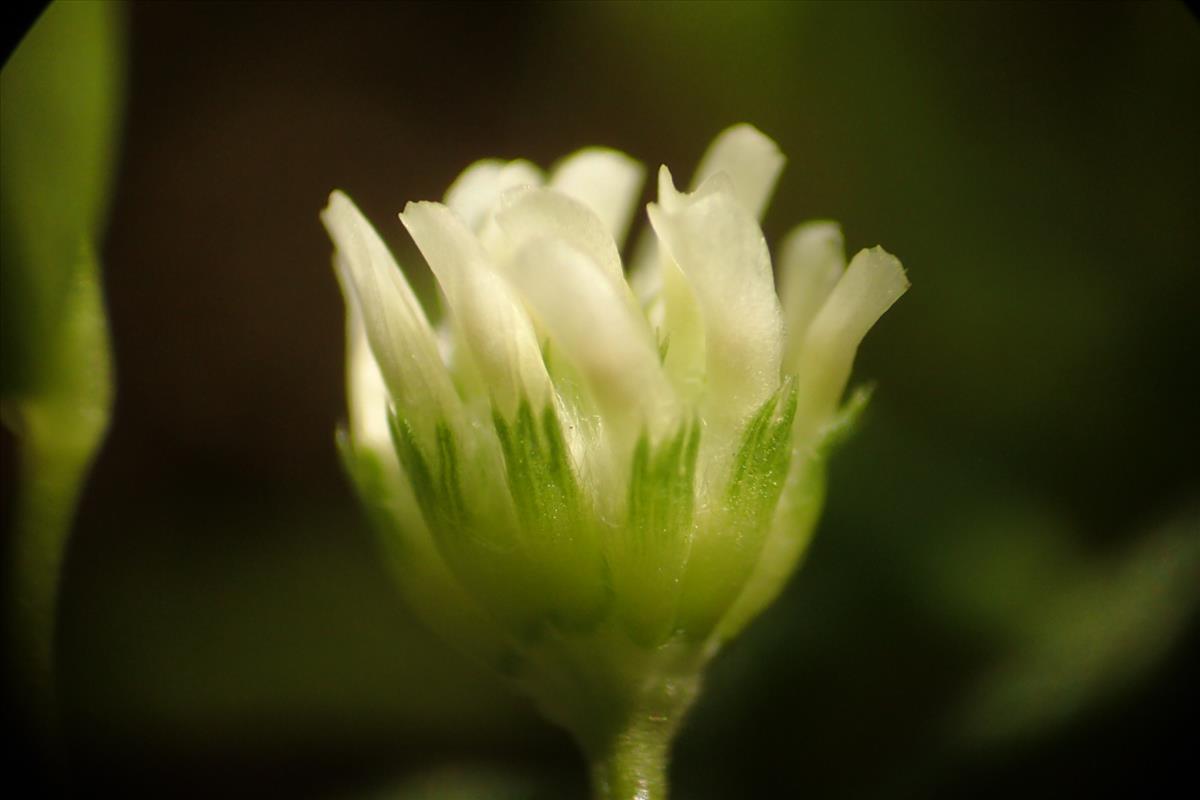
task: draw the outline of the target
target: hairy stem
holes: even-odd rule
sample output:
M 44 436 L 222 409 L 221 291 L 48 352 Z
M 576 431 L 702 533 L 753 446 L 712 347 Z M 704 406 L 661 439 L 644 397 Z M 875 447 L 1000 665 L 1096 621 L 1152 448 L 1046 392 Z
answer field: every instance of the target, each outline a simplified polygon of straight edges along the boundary
M 677 726 L 671 718 L 655 715 L 638 717 L 625 731 L 614 737 L 609 746 L 591 757 L 591 774 L 594 800 L 664 800 L 668 795 L 667 771 L 670 746 Z

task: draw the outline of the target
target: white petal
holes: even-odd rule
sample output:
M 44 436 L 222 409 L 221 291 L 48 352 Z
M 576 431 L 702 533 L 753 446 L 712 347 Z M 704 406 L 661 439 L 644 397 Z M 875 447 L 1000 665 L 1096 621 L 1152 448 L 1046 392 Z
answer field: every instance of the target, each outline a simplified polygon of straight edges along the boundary
M 494 272 L 478 240 L 451 210 L 437 202 L 408 203 L 400 217 L 429 264 L 444 292 L 457 325 L 490 394 L 506 415 L 512 415 L 523 396 L 537 408 L 543 407 L 549 396 L 550 384 L 532 325 L 515 294 L 504 279 Z
M 584 203 L 553 189 L 516 189 L 505 193 L 495 218 L 498 225 L 508 238 L 514 253 L 519 251 L 526 243 L 539 238 L 559 238 L 586 254 L 614 286 L 625 283 L 620 255 L 612 238 L 601 219 Z
M 779 257 L 779 289 L 784 313 L 786 345 L 784 359 L 784 372 L 797 372 L 799 354 L 810 323 L 825 302 L 845 270 L 844 238 L 837 223 L 825 221 L 811 221 L 796 227 L 784 238 Z
M 680 210 L 685 206 L 711 194 L 722 193 L 737 197 L 732 177 L 726 171 L 719 171 L 709 174 L 703 181 L 699 181 L 692 191 L 687 193 L 681 192 L 675 187 L 673 177 L 666 165 L 661 165 L 658 176 L 658 202 L 666 211 L 673 212 Z
M 398 411 L 410 416 L 423 435 L 429 434 L 435 422 L 444 419 L 457 423 L 460 404 L 438 350 L 436 338 L 420 305 L 392 256 L 372 226 L 344 194 L 334 191 L 321 217 L 349 273 L 362 315 L 370 347 Z
M 685 202 L 674 213 L 654 203 L 649 208 L 650 219 L 666 255 L 675 261 L 693 290 L 704 324 L 707 396 L 703 415 L 722 434 L 734 432 L 778 387 L 782 345 L 782 320 L 767 247 L 757 223 L 734 197 L 726 191 L 718 190 Z
M 752 216 L 761 220 L 785 161 L 775 142 L 751 125 L 739 124 L 725 130 L 715 139 L 702 159 L 693 178 L 693 189 L 698 188 L 713 175 L 723 171 L 732 179 L 735 197 Z
M 534 165 L 522 160 L 507 162 L 495 159 L 487 159 L 476 162 L 465 169 L 446 191 L 445 204 L 461 217 L 471 231 L 479 232 L 498 203 L 502 192 L 521 185 L 538 186 L 543 182 L 542 172 Z
M 652 229 L 647 229 L 639 240 L 632 256 L 629 283 L 641 304 L 648 310 L 656 304 L 662 291 L 666 264 L 660 251 L 659 244 Z M 658 174 L 658 205 L 670 212 L 676 211 L 685 205 L 707 195 L 718 192 L 735 193 L 731 177 L 725 172 L 715 172 L 702 181 L 692 193 L 681 193 L 676 188 L 671 173 L 666 165 L 661 165 Z
M 704 320 L 699 303 L 689 281 L 672 258 L 663 257 L 661 262 L 662 288 L 660 299 L 653 310 L 661 310 L 660 330 L 659 335 L 666 350 L 662 365 L 680 397 L 692 404 L 697 403 L 703 394 L 706 371 L 706 354 Z
M 619 151 L 603 148 L 587 148 L 567 157 L 552 172 L 549 183 L 550 187 L 584 203 L 596 214 L 603 223 L 611 239 L 620 247 L 624 240 L 644 182 L 644 169 L 640 163 Z
M 628 283 L 642 307 L 646 309 L 648 314 L 657 301 L 662 290 L 663 277 L 659 260 L 660 252 L 657 240 L 651 229 L 647 228 L 637 238 L 630 260 Z
M 786 159 L 773 140 L 749 124 L 740 124 L 728 128 L 716 137 L 702 158 L 693 176 L 693 196 L 698 197 L 718 187 L 704 185 L 722 173 L 732 185 L 732 192 L 742 206 L 756 219 L 762 218 Z M 640 237 L 631 260 L 630 283 L 643 306 L 649 307 L 662 289 L 662 276 L 658 259 L 657 244 L 648 233 Z M 673 204 L 678 196 L 665 165 L 660 169 L 658 204 L 668 211 L 674 210 Z
M 633 437 L 645 426 L 657 433 L 673 417 L 673 394 L 662 371 L 655 346 L 645 335 L 644 320 L 627 304 L 585 253 L 560 240 L 541 238 L 526 244 L 512 263 L 510 277 L 552 341 L 585 377 L 591 394 L 605 420 L 617 428 L 618 436 Z
M 387 415 L 388 395 L 383 378 L 369 344 L 358 297 L 354 289 L 349 266 L 339 253 L 334 259 L 335 269 L 346 305 L 346 359 L 349 429 L 353 447 L 369 449 L 385 462 L 394 462 L 396 458 L 391 442 Z
M 585 204 L 556 190 L 519 188 L 506 192 L 501 200 L 500 209 L 495 215 L 495 222 L 506 240 L 508 257 L 518 252 L 528 243 L 540 238 L 552 238 L 560 240 L 583 253 L 592 269 L 598 268 L 615 293 L 628 308 L 647 342 L 654 343 L 654 337 L 626 280 L 617 247 L 601 219 Z
M 798 360 L 799 376 L 798 393 L 800 405 L 797 413 L 798 435 L 811 430 L 833 412 L 847 381 L 858 346 L 870 328 L 910 286 L 900 261 L 879 247 L 861 250 L 853 259 L 809 327 Z

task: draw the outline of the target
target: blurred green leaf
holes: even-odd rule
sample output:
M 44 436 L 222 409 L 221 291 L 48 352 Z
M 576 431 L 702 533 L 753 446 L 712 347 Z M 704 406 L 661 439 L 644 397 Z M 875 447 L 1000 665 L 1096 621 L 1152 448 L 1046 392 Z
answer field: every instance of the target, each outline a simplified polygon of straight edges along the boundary
M 66 305 L 82 242 L 96 243 L 105 219 L 121 99 L 123 34 L 119 6 L 113 3 L 52 3 L 3 67 L 0 154 L 0 202 L 3 252 L 2 337 L 3 354 L 2 391 L 5 398 L 36 391 L 57 374 L 43 366 L 42 355 L 51 349 Z
M 1067 720 L 1111 694 L 1131 686 L 1158 664 L 1195 614 L 1200 595 L 1200 511 L 1191 510 L 1137 543 L 1130 552 L 1063 575 L 1056 591 L 1041 602 L 1036 614 L 1025 616 L 1012 651 L 969 692 L 963 711 L 963 730 L 968 739 L 990 743 L 1041 732 Z

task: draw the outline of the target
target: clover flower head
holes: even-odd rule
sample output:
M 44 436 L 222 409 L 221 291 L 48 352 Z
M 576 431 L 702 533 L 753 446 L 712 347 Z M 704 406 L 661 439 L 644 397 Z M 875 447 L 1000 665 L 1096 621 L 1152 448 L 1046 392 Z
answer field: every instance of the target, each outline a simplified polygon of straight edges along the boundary
M 839 405 L 855 353 L 865 333 L 909 285 L 898 260 L 876 247 L 845 261 L 841 231 L 833 222 L 806 223 L 788 234 L 777 253 L 778 293 L 771 255 L 758 223 L 785 160 L 773 142 L 750 125 L 723 131 L 704 156 L 689 192 L 679 191 L 665 165 L 658 173 L 657 200 L 647 206 L 649 222 L 626 269 L 620 252 L 641 194 L 644 168 L 623 153 L 594 147 L 572 154 L 546 174 L 527 161 L 482 160 L 464 170 L 441 202 L 410 202 L 399 216 L 440 286 L 445 312 L 434 326 L 378 234 L 346 196 L 335 191 L 321 216 L 336 246 L 335 265 L 347 306 L 349 425 L 339 438 L 347 467 L 379 522 L 408 597 L 434 628 L 529 690 L 549 715 L 572 729 L 588 748 L 601 749 L 631 717 L 680 712 L 705 661 L 774 598 L 802 555 L 821 503 L 826 446 L 860 402 Z

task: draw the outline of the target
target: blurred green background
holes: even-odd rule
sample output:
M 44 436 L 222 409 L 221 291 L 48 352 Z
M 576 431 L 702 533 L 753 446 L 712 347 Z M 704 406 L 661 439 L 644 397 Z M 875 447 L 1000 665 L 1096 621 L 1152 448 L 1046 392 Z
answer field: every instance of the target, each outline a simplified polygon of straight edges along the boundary
M 162 796 L 583 797 L 584 769 L 566 735 L 540 722 L 524 702 L 426 635 L 399 604 L 336 459 L 332 429 L 343 414 L 342 308 L 317 213 L 335 186 L 357 199 L 412 274 L 424 268 L 394 215 L 408 199 L 437 198 L 464 165 L 482 156 L 526 157 L 544 165 L 584 144 L 608 144 L 684 177 L 719 129 L 748 120 L 776 139 L 790 160 L 763 227 L 772 243 L 800 219 L 840 219 L 851 250 L 880 243 L 904 260 L 914 287 L 866 339 L 855 374 L 879 385 L 864 427 L 833 461 L 828 508 L 807 562 L 779 603 L 719 659 L 678 746 L 672 773 L 677 798 L 1127 795 L 1184 767 L 1188 754 L 1173 728 L 1194 722 L 1200 588 L 1200 435 L 1195 396 L 1200 340 L 1200 27 L 1184 4 L 747 3 L 547 4 L 131 4 L 125 131 L 103 260 L 116 367 L 115 422 L 83 501 L 65 577 L 59 640 L 67 765 L 73 787 Z M 5 440 L 5 500 L 12 496 L 12 441 Z

